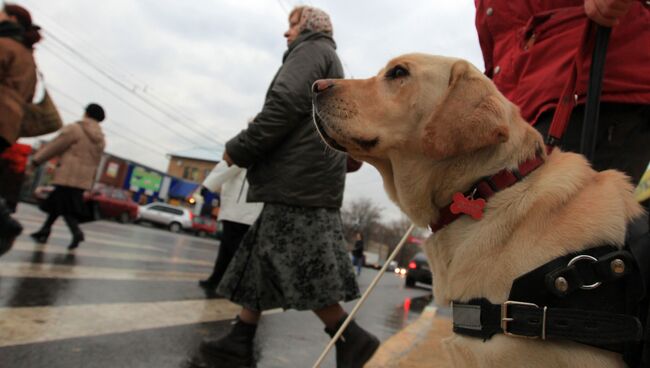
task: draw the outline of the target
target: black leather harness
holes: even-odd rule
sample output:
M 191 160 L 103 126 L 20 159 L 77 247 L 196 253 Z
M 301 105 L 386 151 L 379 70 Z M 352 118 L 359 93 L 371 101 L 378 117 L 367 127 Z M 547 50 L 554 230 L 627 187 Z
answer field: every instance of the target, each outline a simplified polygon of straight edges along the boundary
M 486 299 L 474 299 L 467 302 L 453 301 L 453 328 L 455 333 L 480 338 L 487 340 L 497 333 L 515 337 L 545 339 L 565 339 L 620 353 L 629 367 L 650 367 L 650 309 L 648 292 L 650 284 L 650 234 L 648 230 L 648 216 L 642 216 L 629 224 L 624 249 L 608 245 L 596 247 L 557 258 L 518 278 L 513 283 L 508 301 L 502 304 L 493 304 Z

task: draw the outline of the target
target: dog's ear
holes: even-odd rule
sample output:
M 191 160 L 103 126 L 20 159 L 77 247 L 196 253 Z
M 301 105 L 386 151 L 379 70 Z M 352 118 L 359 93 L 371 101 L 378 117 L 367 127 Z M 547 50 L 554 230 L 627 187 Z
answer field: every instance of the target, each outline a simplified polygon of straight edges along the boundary
M 499 93 L 494 85 L 475 68 L 466 61 L 457 61 L 452 65 L 448 88 L 444 96 L 433 112 L 424 130 L 423 145 L 425 154 L 437 160 L 441 160 L 463 154 L 468 154 L 485 147 L 507 141 L 509 136 L 505 100 Z

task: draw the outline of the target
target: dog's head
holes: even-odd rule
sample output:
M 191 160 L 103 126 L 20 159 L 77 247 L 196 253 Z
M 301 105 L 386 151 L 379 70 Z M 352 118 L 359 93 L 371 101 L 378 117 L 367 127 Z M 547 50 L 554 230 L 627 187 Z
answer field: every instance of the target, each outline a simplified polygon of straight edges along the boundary
M 471 165 L 496 166 L 494 152 L 514 138 L 520 142 L 520 125 L 526 125 L 519 117 L 518 111 L 477 68 L 463 60 L 418 54 L 409 54 L 394 59 L 374 77 L 364 80 L 319 80 L 313 86 L 314 121 L 322 137 L 332 148 L 344 151 L 377 167 L 383 176 L 385 186 L 390 196 L 416 223 L 433 220 L 435 207 L 446 203 L 454 191 L 467 189 L 458 186 L 468 185 L 485 173 Z M 422 204 L 422 190 L 435 192 L 429 194 L 430 203 Z M 448 176 L 445 178 L 431 178 L 433 174 Z M 420 197 L 407 203 L 415 195 Z

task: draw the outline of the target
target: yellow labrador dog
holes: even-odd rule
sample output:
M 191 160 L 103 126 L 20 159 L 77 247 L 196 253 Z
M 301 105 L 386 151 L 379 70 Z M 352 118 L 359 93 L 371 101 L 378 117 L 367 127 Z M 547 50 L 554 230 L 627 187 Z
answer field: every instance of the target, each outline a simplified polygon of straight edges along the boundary
M 547 157 L 541 135 L 520 117 L 518 108 L 501 95 L 491 81 L 470 63 L 458 59 L 410 53 L 394 59 L 374 77 L 366 80 L 321 80 L 314 84 L 314 119 L 321 136 L 332 148 L 347 152 L 355 158 L 369 162 L 380 171 L 388 195 L 415 224 L 423 227 L 439 221 L 439 211 L 451 202 L 454 194 L 466 192 L 476 181 L 505 169 L 516 169 L 520 163 L 538 156 L 544 163 L 517 183 L 497 193 L 487 201 L 480 220 L 464 215 L 435 233 L 426 241 L 425 248 L 433 273 L 435 300 L 441 304 L 484 297 L 496 305 L 507 301 L 514 279 L 557 257 L 601 244 L 624 245 L 627 223 L 642 214 L 642 210 L 632 197 L 633 188 L 624 174 L 610 170 L 596 173 L 582 156 L 555 150 Z M 446 355 L 437 362 L 423 362 L 423 366 L 482 367 L 625 367 L 619 354 L 564 340 L 533 340 L 497 334 L 488 341 L 456 334 L 442 341 Z

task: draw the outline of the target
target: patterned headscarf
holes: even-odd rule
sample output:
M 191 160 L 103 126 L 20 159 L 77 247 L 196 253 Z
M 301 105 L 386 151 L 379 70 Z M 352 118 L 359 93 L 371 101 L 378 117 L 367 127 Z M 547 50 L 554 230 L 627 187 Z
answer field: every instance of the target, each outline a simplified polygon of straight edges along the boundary
M 324 11 L 314 7 L 307 6 L 303 6 L 295 9 L 294 11 L 301 10 L 301 15 L 299 23 L 299 28 L 301 32 L 305 30 L 310 30 L 314 32 L 320 32 L 328 34 L 333 36 L 333 29 L 331 21 L 329 15 Z

